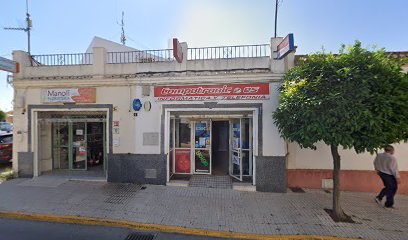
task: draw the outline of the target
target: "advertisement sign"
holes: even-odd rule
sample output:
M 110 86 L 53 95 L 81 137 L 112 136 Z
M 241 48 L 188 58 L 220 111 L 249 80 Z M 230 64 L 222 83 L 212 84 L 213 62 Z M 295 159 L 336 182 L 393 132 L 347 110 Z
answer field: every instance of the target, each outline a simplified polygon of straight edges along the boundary
M 209 151 L 207 150 L 195 150 L 195 172 L 204 173 L 209 173 L 210 171 L 210 158 Z
M 292 33 L 291 33 L 287 35 L 277 47 L 277 59 L 281 59 L 284 58 L 284 57 L 295 49 L 294 42 L 294 38 Z
M 0 70 L 3 70 L 8 72 L 17 73 L 19 72 L 19 64 L 17 62 L 10 60 L 6 58 L 0 57 Z
M 175 59 L 176 59 L 178 63 L 182 63 L 183 59 L 183 54 L 181 46 L 177 38 L 173 38 L 173 55 Z
M 42 100 L 42 102 L 47 103 L 95 103 L 96 101 L 96 89 L 94 88 L 72 88 L 68 89 L 44 89 L 41 94 Z
M 151 102 L 150 101 L 146 101 L 143 106 L 144 106 L 144 108 L 146 112 L 150 112 L 151 108 Z
M 195 148 L 205 148 L 210 145 L 210 136 L 206 122 L 201 122 L 203 123 L 196 123 L 195 126 Z
M 142 105 L 141 100 L 139 99 L 134 99 L 132 104 L 134 112 L 135 111 L 139 111 L 141 109 Z
M 218 100 L 260 100 L 269 99 L 269 83 L 252 83 L 248 84 L 234 84 L 212 85 L 198 85 L 176 86 L 154 86 L 154 96 L 157 101 L 195 101 Z
M 175 173 L 190 173 L 191 165 L 190 155 L 191 153 L 189 149 L 176 149 L 175 152 Z

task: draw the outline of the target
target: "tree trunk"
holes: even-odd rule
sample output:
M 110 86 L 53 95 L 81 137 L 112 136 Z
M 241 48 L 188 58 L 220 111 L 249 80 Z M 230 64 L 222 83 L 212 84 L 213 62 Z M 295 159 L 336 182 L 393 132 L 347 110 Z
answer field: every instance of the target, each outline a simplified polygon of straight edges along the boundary
M 338 152 L 338 146 L 336 145 L 331 145 L 331 151 L 333 159 L 334 166 L 333 171 L 333 204 L 332 208 L 333 213 L 340 221 L 345 220 L 346 216 L 343 211 L 340 202 L 340 156 Z

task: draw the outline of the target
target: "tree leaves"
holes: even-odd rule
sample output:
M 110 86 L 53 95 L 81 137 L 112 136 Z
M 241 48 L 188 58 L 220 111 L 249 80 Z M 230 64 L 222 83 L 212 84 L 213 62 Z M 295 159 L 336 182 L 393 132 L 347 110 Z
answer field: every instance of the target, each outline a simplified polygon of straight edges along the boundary
M 297 142 L 303 147 L 313 149 L 316 142 L 323 141 L 329 145 L 340 145 L 346 148 L 353 148 L 358 152 L 368 151 L 372 153 L 386 144 L 408 140 L 408 75 L 401 72 L 401 61 L 396 61 L 388 58 L 383 49 L 372 52 L 362 48 L 361 42 L 357 42 L 348 48 L 342 47 L 339 55 L 320 53 L 310 55 L 287 73 L 280 89 L 281 101 L 273 116 L 282 136 L 287 140 Z

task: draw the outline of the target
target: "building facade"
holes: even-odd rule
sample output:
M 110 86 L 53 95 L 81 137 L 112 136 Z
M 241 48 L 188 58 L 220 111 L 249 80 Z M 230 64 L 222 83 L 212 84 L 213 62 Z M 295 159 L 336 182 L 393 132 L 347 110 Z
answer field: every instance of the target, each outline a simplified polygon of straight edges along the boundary
M 86 173 L 100 173 L 110 182 L 131 182 L 166 185 L 181 176 L 200 175 L 229 175 L 237 181 L 255 186 L 257 191 L 285 192 L 288 187 L 306 187 L 315 188 L 330 187 L 331 158 L 327 147 L 320 143 L 317 151 L 301 149 L 295 144 L 286 142 L 281 138 L 271 116 L 279 102 L 279 89 L 283 76 L 296 63 L 293 51 L 280 61 L 276 59 L 276 48 L 283 38 L 272 38 L 269 44 L 225 47 L 189 48 L 186 43 L 179 44 L 174 58 L 173 49 L 142 51 L 125 48 L 118 44 L 99 39 L 84 54 L 66 54 L 30 56 L 22 51 L 14 51 L 13 59 L 20 63 L 20 72 L 12 76 L 15 91 L 14 108 L 14 152 L 13 167 L 20 177 L 33 177 L 55 171 L 80 171 Z M 343 166 L 344 190 L 372 191 L 382 184 L 375 176 L 372 165 L 373 156 L 367 154 L 357 155 L 345 150 L 342 156 Z M 397 145 L 397 159 L 408 155 L 407 145 Z M 401 161 L 402 176 L 407 176 L 408 163 Z M 363 183 L 353 180 L 363 176 Z M 408 192 L 406 186 L 402 191 Z
M 172 50 L 134 51 L 112 51 L 103 47 L 94 47 L 90 53 L 78 54 L 29 56 L 23 51 L 14 51 L 14 60 L 20 63 L 21 71 L 14 75 L 13 82 L 15 90 L 14 122 L 15 130 L 14 168 L 20 176 L 38 176 L 48 172 L 62 169 L 94 172 L 103 170 L 109 182 L 134 182 L 156 184 L 165 184 L 171 181 L 173 175 L 210 174 L 230 175 L 237 180 L 252 184 L 260 191 L 286 191 L 286 145 L 273 122 L 272 113 L 279 102 L 278 89 L 284 73 L 294 64 L 294 53 L 289 54 L 284 60 L 275 60 L 271 49 L 275 49 L 281 38 L 271 39 L 271 44 L 209 48 L 188 48 L 186 43 L 179 44 L 179 59 L 174 59 Z

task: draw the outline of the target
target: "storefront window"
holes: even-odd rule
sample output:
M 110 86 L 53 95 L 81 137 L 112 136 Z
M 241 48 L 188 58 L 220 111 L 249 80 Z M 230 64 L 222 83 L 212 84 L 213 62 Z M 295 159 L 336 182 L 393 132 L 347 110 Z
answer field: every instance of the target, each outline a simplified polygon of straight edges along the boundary
M 191 130 L 190 123 L 188 120 L 184 119 L 176 119 L 175 122 L 175 130 L 176 128 L 175 135 L 175 147 L 178 148 L 190 148 L 191 146 Z
M 250 140 L 249 133 L 250 129 L 249 127 L 249 123 L 250 119 L 246 118 L 242 118 L 241 121 L 242 127 L 242 131 L 241 135 L 242 139 L 242 149 L 249 149 L 250 146 L 249 145 Z
M 195 148 L 205 148 L 210 147 L 210 136 L 209 127 L 207 122 L 196 122 L 195 125 Z
M 234 120 L 232 124 L 232 148 L 235 149 L 239 149 L 240 147 L 240 130 L 241 132 L 240 124 L 240 120 L 238 119 L 239 120 Z
M 209 173 L 210 171 L 210 154 L 208 150 L 200 150 L 196 149 L 195 152 L 195 171 L 198 172 L 205 173 Z

